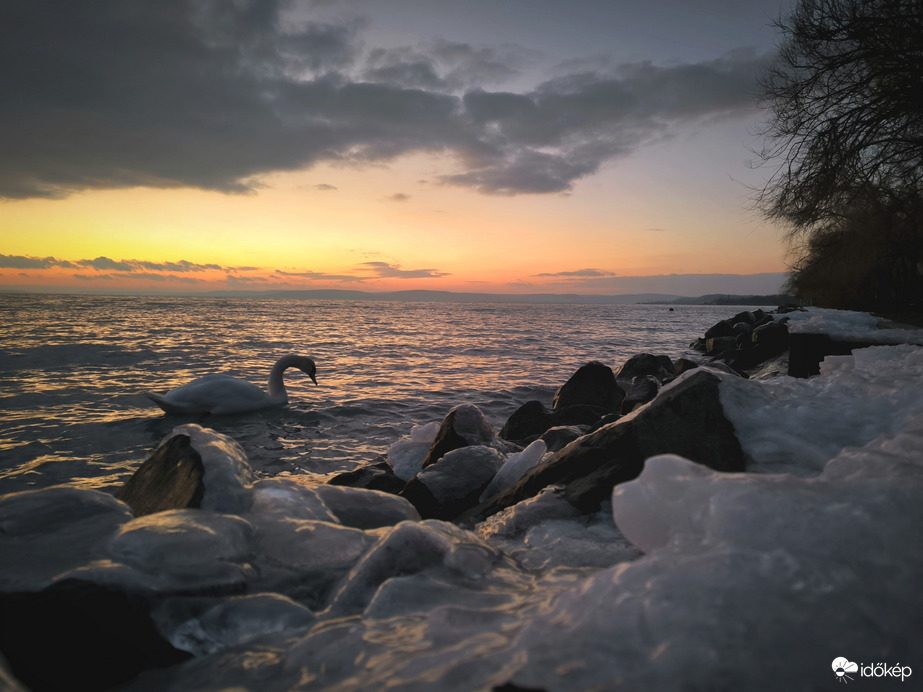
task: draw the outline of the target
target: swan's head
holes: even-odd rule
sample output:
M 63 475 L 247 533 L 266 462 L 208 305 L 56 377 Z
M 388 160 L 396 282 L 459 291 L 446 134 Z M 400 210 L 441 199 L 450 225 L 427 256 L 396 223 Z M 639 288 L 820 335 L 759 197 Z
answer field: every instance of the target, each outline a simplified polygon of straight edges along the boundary
M 316 374 L 316 366 L 313 360 L 307 357 L 300 357 L 293 365 L 308 375 L 315 385 L 317 385 Z

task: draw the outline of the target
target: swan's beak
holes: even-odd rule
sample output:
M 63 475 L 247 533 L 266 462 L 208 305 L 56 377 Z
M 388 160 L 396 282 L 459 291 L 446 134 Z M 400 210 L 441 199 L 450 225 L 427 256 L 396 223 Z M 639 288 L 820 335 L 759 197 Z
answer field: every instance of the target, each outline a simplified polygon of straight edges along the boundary
M 315 385 L 317 385 L 317 381 L 315 376 L 314 373 L 307 373 L 312 381 L 313 381 Z

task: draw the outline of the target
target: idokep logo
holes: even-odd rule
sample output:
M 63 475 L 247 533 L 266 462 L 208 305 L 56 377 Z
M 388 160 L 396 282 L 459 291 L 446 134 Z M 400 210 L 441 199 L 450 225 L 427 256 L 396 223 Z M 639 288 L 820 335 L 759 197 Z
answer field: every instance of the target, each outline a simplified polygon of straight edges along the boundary
M 912 675 L 912 669 L 908 666 L 902 666 L 898 664 L 892 666 L 886 663 L 858 664 L 843 657 L 836 657 L 831 664 L 838 682 L 846 683 L 855 679 L 851 674 L 859 673 L 860 677 L 867 678 L 899 678 L 902 682 Z
M 854 679 L 847 673 L 854 673 L 858 672 L 858 666 L 855 662 L 851 662 L 841 656 L 833 660 L 832 665 L 833 670 L 837 677 L 837 681 L 845 683 Z

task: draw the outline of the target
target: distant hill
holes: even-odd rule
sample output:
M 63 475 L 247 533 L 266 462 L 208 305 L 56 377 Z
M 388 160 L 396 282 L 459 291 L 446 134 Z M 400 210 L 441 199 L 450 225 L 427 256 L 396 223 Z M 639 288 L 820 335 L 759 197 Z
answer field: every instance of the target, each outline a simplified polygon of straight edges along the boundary
M 793 296 L 782 294 L 760 295 L 744 295 L 710 294 L 697 297 L 680 297 L 665 301 L 650 301 L 654 304 L 693 305 L 737 305 L 760 306 L 777 306 L 787 304 L 801 304 L 799 300 Z
M 326 300 L 433 302 L 448 303 L 576 304 L 618 304 L 665 303 L 682 298 L 675 295 L 650 293 L 614 295 L 548 294 L 501 294 L 420 290 L 412 290 L 389 292 L 367 292 L 355 290 L 317 290 L 236 291 L 215 291 L 204 295 L 226 297 L 251 297 Z

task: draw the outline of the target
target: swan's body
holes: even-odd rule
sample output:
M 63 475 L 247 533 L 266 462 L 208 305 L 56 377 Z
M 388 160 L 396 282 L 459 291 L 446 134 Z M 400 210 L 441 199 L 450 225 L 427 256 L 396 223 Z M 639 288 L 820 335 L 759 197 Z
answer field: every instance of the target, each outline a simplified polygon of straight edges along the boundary
M 162 395 L 148 392 L 144 394 L 169 414 L 232 414 L 252 411 L 287 404 L 288 397 L 283 380 L 283 372 L 290 367 L 295 367 L 305 372 L 316 385 L 316 368 L 312 359 L 302 356 L 288 355 L 279 359 L 272 368 L 269 379 L 268 394 L 248 381 L 221 374 L 206 375 Z

